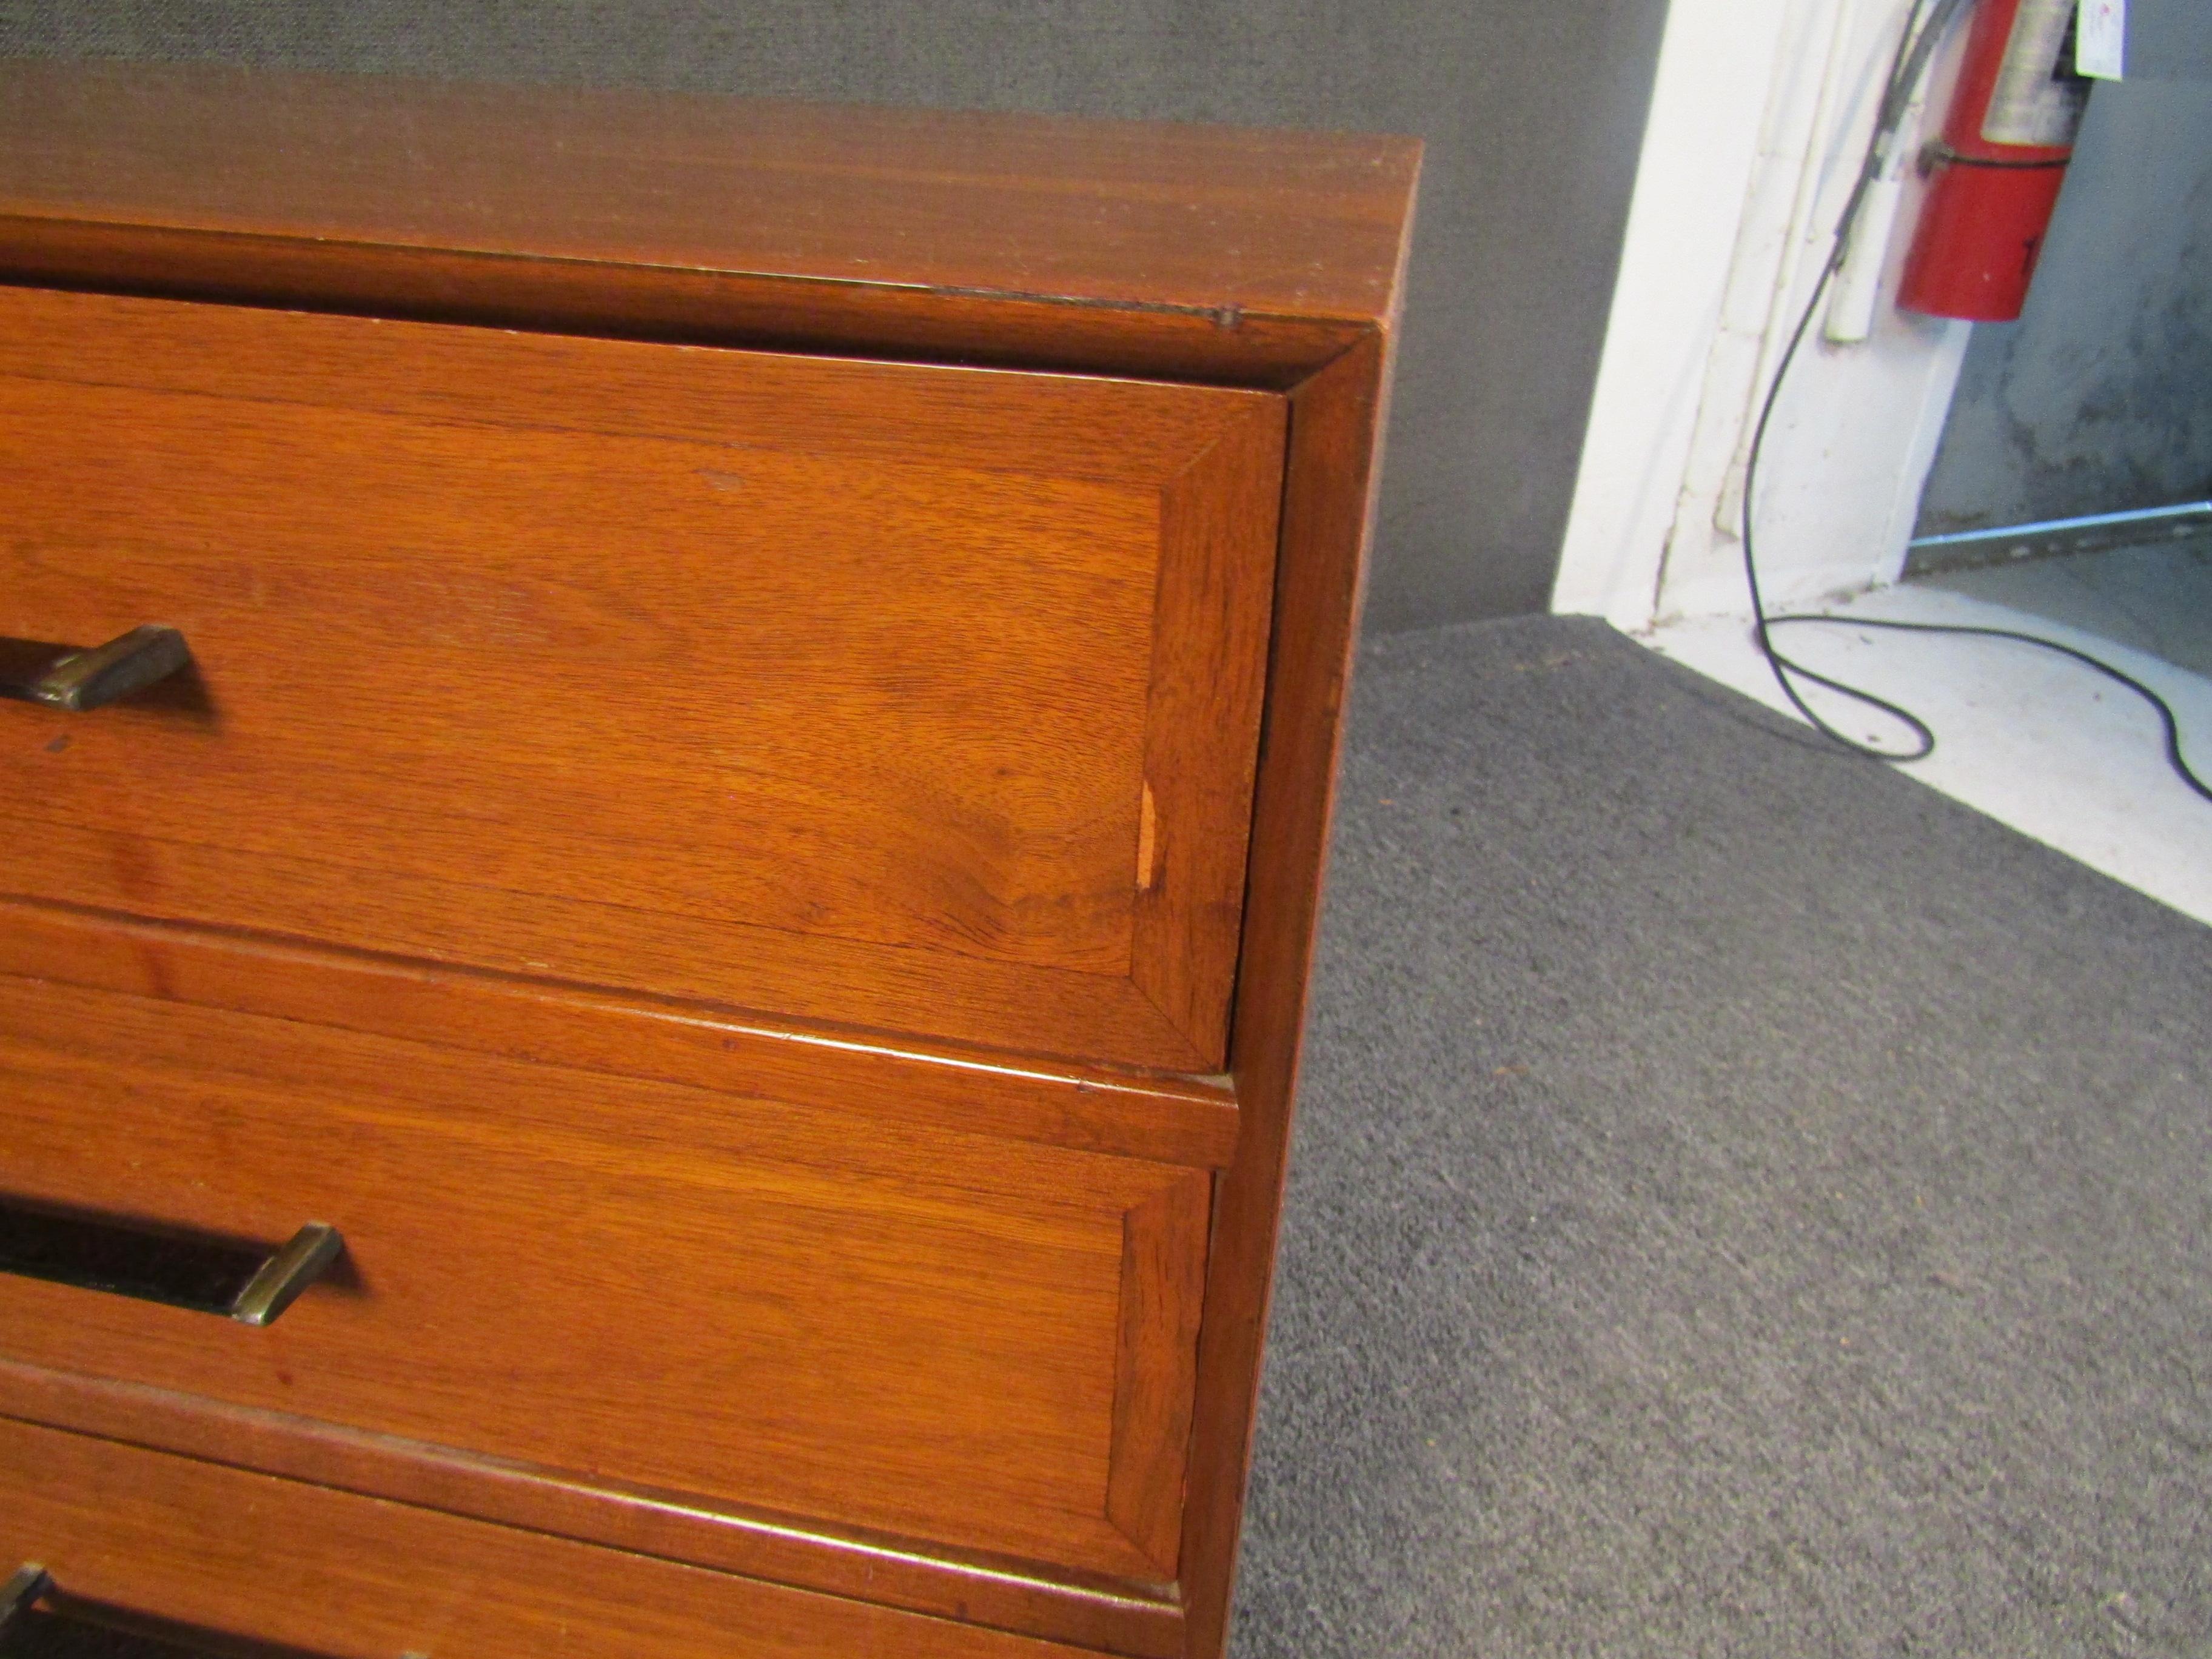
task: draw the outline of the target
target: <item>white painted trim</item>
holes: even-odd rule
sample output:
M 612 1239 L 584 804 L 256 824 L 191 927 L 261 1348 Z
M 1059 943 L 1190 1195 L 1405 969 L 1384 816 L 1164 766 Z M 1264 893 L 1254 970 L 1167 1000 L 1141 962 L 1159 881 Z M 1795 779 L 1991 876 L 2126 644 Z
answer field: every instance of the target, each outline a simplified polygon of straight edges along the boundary
M 1553 601 L 1553 611 L 1600 615 L 1632 631 L 1670 616 L 1747 611 L 1736 524 L 1749 430 L 1789 331 L 1828 252 L 1828 234 L 1871 127 L 1879 80 L 1911 0 L 1673 0 Z M 1761 468 L 1761 572 L 1772 599 L 1786 604 L 1895 580 L 1966 345 L 1965 327 L 1902 316 L 1890 307 L 1903 237 L 1887 258 L 1871 339 L 1840 347 L 1814 333 L 1785 397 Z M 1910 227 L 1917 181 L 1906 185 L 1903 227 Z
M 1784 8 L 1734 0 L 1672 0 L 1665 26 L 1643 151 L 1626 226 L 1622 257 L 1553 599 L 1553 611 L 1602 615 L 1627 629 L 1648 626 L 1654 611 L 1668 531 L 1673 520 L 1759 140 Z

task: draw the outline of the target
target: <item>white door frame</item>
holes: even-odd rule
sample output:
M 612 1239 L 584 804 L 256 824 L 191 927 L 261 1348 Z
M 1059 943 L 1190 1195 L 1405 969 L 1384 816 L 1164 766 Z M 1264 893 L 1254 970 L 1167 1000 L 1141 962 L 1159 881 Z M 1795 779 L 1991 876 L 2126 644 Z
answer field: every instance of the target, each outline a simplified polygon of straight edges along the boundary
M 1673 0 L 1553 603 L 1554 611 L 1600 615 L 1632 631 L 1679 615 L 1724 614 L 1747 610 L 1735 524 L 1750 426 L 1784 338 L 1802 305 L 1872 124 L 1881 77 L 1911 0 Z M 1761 464 L 1761 569 L 1772 599 L 1790 604 L 1895 579 L 1964 353 L 1967 326 L 1904 317 L 1883 303 L 1869 343 L 1833 348 L 1814 337 L 1794 373 Z M 1890 251 L 1892 289 L 1901 247 Z

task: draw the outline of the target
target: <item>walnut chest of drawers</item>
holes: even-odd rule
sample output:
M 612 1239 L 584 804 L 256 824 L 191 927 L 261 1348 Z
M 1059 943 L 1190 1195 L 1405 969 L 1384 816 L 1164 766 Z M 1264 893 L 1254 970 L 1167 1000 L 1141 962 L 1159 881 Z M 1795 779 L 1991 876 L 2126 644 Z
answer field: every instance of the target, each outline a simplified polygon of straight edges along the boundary
M 0 81 L 0 1563 L 24 1621 L 83 1621 L 332 1656 L 1214 1656 L 1224 1647 L 1331 791 L 1417 149 L 1392 140 L 167 70 L 12 65 Z

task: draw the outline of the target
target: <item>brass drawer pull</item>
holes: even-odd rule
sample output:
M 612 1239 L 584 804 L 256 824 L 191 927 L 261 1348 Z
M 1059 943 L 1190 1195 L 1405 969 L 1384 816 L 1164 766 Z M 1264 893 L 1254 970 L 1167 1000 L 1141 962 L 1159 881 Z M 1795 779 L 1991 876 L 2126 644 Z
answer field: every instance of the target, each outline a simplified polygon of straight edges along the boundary
M 0 1584 L 0 1641 L 19 1626 L 24 1614 L 52 1589 L 52 1580 L 45 1568 L 35 1564 L 25 1564 L 11 1575 L 3 1586 Z
M 214 1314 L 256 1328 L 270 1324 L 337 1261 L 344 1244 L 336 1227 L 309 1222 L 274 1252 L 225 1240 L 133 1227 L 114 1221 L 0 1200 L 0 1272 Z
M 182 634 L 170 626 L 149 625 L 137 628 L 102 645 L 88 648 L 0 638 L 0 696 L 33 702 L 70 712 L 86 712 L 131 696 L 182 669 L 191 658 Z

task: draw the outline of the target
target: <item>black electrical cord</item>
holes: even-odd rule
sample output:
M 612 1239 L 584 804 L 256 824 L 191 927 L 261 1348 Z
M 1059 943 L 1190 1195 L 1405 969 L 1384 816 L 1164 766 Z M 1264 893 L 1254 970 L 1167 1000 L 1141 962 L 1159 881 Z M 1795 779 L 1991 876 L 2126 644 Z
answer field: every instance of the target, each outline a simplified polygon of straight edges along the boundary
M 1758 466 L 1778 398 L 1820 306 L 1848 252 L 1851 232 L 1869 190 L 1880 176 L 1933 50 L 1966 0 L 1923 0 L 1909 18 L 1893 57 L 1872 137 L 1811 296 L 1795 325 L 1763 400 L 1747 455 L 1741 518 L 1743 564 L 1753 609 L 1756 644 L 1785 697 L 1805 720 L 1828 739 L 1857 754 L 1894 765 L 1925 759 L 1936 747 L 1936 737 L 1924 720 L 1898 704 L 1818 672 L 1784 655 L 1773 643 L 1771 630 L 1784 625 L 1826 625 L 2003 640 L 2050 650 L 2081 664 L 2140 695 L 2156 710 L 2163 724 L 2166 757 L 2174 773 L 2197 795 L 2212 803 L 2212 788 L 2191 769 L 2183 755 L 2179 722 L 2172 708 L 2155 690 L 2094 655 L 2050 638 L 2012 629 L 1959 624 L 1917 623 L 1813 613 L 1769 615 L 1760 590 L 1755 555 L 1753 506 Z M 1889 750 L 1848 737 L 1812 709 L 1793 682 L 1794 675 L 1893 716 L 1914 734 L 1914 746 L 1908 750 Z

